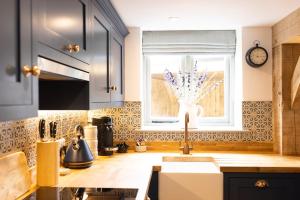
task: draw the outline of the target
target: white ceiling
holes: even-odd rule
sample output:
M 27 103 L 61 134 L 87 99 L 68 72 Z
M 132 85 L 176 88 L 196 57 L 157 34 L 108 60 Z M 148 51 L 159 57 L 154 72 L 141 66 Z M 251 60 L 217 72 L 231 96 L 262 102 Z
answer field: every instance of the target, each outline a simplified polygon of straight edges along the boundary
M 244 26 L 271 26 L 290 13 L 300 7 L 300 0 L 111 0 L 114 6 L 127 26 L 132 27 L 140 27 L 144 30 L 176 30 L 180 29 L 184 30 L 219 29 L 233 29 Z M 170 17 L 179 17 L 179 20 L 173 22 L 167 19 Z

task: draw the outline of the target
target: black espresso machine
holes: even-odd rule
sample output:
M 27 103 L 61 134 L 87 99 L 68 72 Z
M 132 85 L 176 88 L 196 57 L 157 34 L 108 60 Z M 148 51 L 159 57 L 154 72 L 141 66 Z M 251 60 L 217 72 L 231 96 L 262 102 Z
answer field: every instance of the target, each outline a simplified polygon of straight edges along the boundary
M 105 117 L 97 118 L 93 118 L 92 121 L 92 125 L 97 126 L 98 134 L 97 133 L 98 141 L 98 155 L 107 156 L 112 155 L 114 151 L 115 151 L 119 148 L 113 146 L 113 124 L 112 119 L 111 117 L 103 116 Z

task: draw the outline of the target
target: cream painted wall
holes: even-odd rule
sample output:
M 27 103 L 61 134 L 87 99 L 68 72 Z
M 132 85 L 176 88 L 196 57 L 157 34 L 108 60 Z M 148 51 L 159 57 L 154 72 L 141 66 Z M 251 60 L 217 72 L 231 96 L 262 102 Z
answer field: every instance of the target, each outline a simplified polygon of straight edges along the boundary
M 142 85 L 141 81 L 142 77 L 141 71 L 142 61 L 142 33 L 140 28 L 136 27 L 130 27 L 129 30 L 129 35 L 126 37 L 125 42 L 125 101 L 141 101 L 141 95 L 142 95 L 141 91 Z
M 243 76 L 242 80 L 243 84 L 243 101 L 272 101 L 272 32 L 271 27 L 243 27 L 242 30 L 242 44 Z M 245 55 L 248 49 L 252 47 L 255 40 L 259 40 L 261 42 L 261 46 L 267 49 L 269 56 L 268 62 L 263 66 L 259 68 L 253 68 L 248 65 L 245 60 Z
M 245 27 L 237 30 L 237 48 L 236 69 L 239 75 L 235 82 L 235 84 L 243 88 L 236 87 L 236 91 L 243 94 L 236 96 L 241 96 L 240 100 L 247 101 L 272 101 L 272 43 L 271 45 L 272 37 L 271 27 Z M 140 28 L 136 27 L 130 27 L 129 30 L 130 34 L 125 38 L 125 101 L 142 101 L 142 68 L 143 65 L 142 60 L 142 32 Z M 260 40 L 262 46 L 266 48 L 269 54 L 269 59 L 267 63 L 260 68 L 251 68 L 246 62 L 244 58 L 248 49 L 253 46 L 253 40 Z M 239 102 L 238 98 L 236 102 Z M 240 69 L 242 69 L 240 73 Z M 242 84 L 238 83 L 242 82 Z
M 242 90 L 243 90 L 242 82 L 242 72 L 243 74 L 242 66 L 241 68 L 243 62 L 242 57 L 242 32 L 241 28 L 236 30 L 236 45 L 235 64 L 235 68 L 234 91 L 234 104 L 233 102 L 234 108 L 233 106 L 234 112 L 234 116 L 233 114 L 234 120 L 233 119 L 235 128 L 238 129 L 242 129 L 242 104 L 243 94 Z

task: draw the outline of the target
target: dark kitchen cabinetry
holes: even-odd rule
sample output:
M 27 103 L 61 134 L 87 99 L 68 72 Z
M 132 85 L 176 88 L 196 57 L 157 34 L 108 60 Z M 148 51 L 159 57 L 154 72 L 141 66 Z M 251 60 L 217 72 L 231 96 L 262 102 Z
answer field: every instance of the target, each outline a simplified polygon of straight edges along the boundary
M 34 28 L 34 32 L 36 35 L 38 55 L 63 64 L 89 72 L 90 54 L 90 44 L 91 22 L 90 18 L 91 8 L 91 4 L 90 0 L 34 0 L 34 15 L 36 18 L 36 25 Z
M 2 50 L 0 56 L 0 121 L 15 120 L 37 116 L 38 108 L 46 110 L 92 109 L 110 106 L 121 105 L 123 101 L 124 83 L 124 38 L 129 32 L 109 0 L 4 0 L 0 9 L 0 19 L 2 27 L 0 40 L 2 45 Z M 84 79 L 77 78 L 83 72 L 90 78 Z M 69 71 L 76 72 L 75 78 L 70 75 Z M 58 73 L 58 66 L 63 70 Z M 51 64 L 46 66 L 44 60 Z M 36 78 L 41 74 L 40 79 Z
M 1 33 L 0 42 L 1 40 L 0 66 L 0 121 L 13 120 L 37 116 L 38 98 L 37 90 L 38 82 L 36 76 L 38 73 L 38 68 L 34 67 L 37 63 L 37 59 L 32 56 L 31 47 L 32 47 L 31 38 L 32 31 L 31 30 L 31 0 L 3 0 L 0 9 Z M 21 72 L 27 68 L 27 77 Z
M 123 102 L 124 98 L 124 50 L 124 41 L 122 37 L 117 32 L 113 30 L 111 36 L 111 41 L 110 45 L 111 49 L 111 61 L 110 66 L 111 64 L 110 71 L 110 80 L 111 100 L 112 104 L 118 104 L 122 102 Z
M 159 178 L 158 171 L 154 171 L 153 170 L 152 175 L 148 191 L 148 197 L 152 200 L 158 200 L 158 186 L 159 180 L 158 180 Z
M 92 60 L 90 78 L 90 99 L 91 107 L 96 108 L 101 104 L 109 103 L 110 101 L 109 80 L 109 60 L 110 62 L 109 53 L 109 34 L 110 26 L 98 9 L 94 7 L 93 9 L 92 26 L 92 35 L 93 41 L 92 48 Z
M 122 30 L 122 26 L 116 22 L 116 17 L 118 20 L 118 16 L 114 15 L 114 17 L 108 15 L 112 12 L 106 11 L 113 9 L 109 1 L 94 1 L 92 20 L 92 55 L 90 79 L 90 99 L 91 109 L 96 109 L 102 107 L 123 105 L 124 95 L 124 38 L 128 33 L 126 28 Z
M 300 174 L 295 174 L 289 173 L 285 174 L 279 173 L 275 174 L 269 173 L 224 173 L 224 200 L 284 200 L 294 200 L 299 199 L 300 195 Z

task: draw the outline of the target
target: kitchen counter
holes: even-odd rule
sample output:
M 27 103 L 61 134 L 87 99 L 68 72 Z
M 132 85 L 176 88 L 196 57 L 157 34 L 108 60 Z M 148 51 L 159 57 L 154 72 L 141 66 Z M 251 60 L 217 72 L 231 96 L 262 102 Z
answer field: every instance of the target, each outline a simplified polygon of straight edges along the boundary
M 260 154 L 238 153 L 194 153 L 191 155 L 181 155 L 179 153 L 146 152 L 148 153 L 138 153 L 116 154 L 111 157 L 99 157 L 90 168 L 82 170 L 72 170 L 71 174 L 65 176 L 61 176 L 59 182 L 59 186 L 66 187 L 80 187 L 78 186 L 91 187 L 138 188 L 137 200 L 144 200 L 147 194 L 148 187 L 151 179 L 151 175 L 153 170 L 159 171 L 162 163 L 162 156 L 169 156 L 206 157 L 212 157 L 215 161 L 216 165 L 219 166 L 222 172 L 260 172 L 283 173 L 291 173 L 293 172 L 300 173 L 300 157 L 290 156 L 281 156 L 274 154 Z
M 72 170 L 71 174 L 64 176 L 60 176 L 59 182 L 59 186 L 64 187 L 91 187 L 114 188 L 138 188 L 138 193 L 136 199 L 139 200 L 143 200 L 145 199 L 150 182 L 152 174 L 153 165 L 159 164 L 160 156 L 155 154 L 133 153 L 128 153 L 126 154 L 116 154 L 110 157 L 105 157 L 99 156 L 98 158 L 91 167 L 86 169 L 80 170 Z
M 178 152 L 174 153 L 164 152 L 155 152 L 137 153 L 132 152 L 124 154 L 115 154 L 110 157 L 105 157 L 99 156 L 92 166 L 90 168 L 78 170 L 71 170 L 71 174 L 64 176 L 60 176 L 59 182 L 58 186 L 65 187 L 93 187 L 116 188 L 138 188 L 137 200 L 143 200 L 146 198 L 149 184 L 151 179 L 152 171 L 160 171 L 162 163 L 162 159 L 164 156 L 173 157 L 179 156 L 184 157 L 212 157 L 216 164 L 222 172 L 254 172 L 287 173 L 300 173 L 300 157 L 292 156 L 281 156 L 274 154 L 240 153 L 217 152 L 211 153 L 206 152 L 198 153 L 192 152 L 192 155 L 183 155 Z

